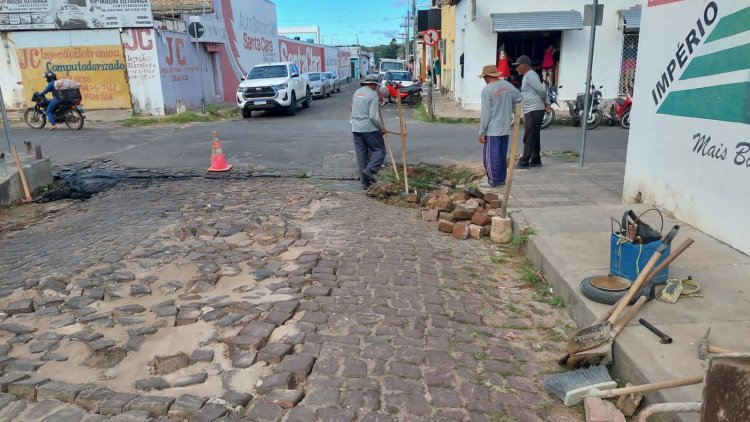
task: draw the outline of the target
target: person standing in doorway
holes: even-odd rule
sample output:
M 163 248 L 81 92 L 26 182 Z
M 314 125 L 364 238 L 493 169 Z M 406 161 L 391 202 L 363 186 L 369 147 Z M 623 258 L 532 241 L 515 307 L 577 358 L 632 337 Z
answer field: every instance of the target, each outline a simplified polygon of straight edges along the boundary
M 513 114 L 514 105 L 522 101 L 522 95 L 514 86 L 505 80 L 495 65 L 486 65 L 479 76 L 484 79 L 487 85 L 481 92 L 481 112 L 479 141 L 483 146 L 483 161 L 488 181 L 479 185 L 483 187 L 495 188 L 505 185 L 507 170 L 507 152 Z
M 550 44 L 544 53 L 542 67 L 543 71 L 543 75 L 545 83 L 549 86 L 554 84 L 554 74 L 555 62 L 554 57 L 557 50 L 553 44 Z
M 518 168 L 542 167 L 541 156 L 541 144 L 540 140 L 541 132 L 541 125 L 546 111 L 551 108 L 549 102 L 547 91 L 538 74 L 532 70 L 530 58 L 525 55 L 521 55 L 513 65 L 516 66 L 516 71 L 523 77 L 522 82 L 521 93 L 523 98 L 522 105 L 524 116 L 524 152 L 518 163 Z
M 434 76 L 434 81 L 433 81 L 435 86 L 438 87 L 439 83 L 439 79 L 441 74 L 441 66 L 440 59 L 436 58 L 434 62 L 433 70 Z
M 380 118 L 379 109 L 379 99 L 377 91 L 379 83 L 377 75 L 368 75 L 361 83 L 362 87 L 355 91 L 353 96 L 351 117 L 350 121 L 362 188 L 367 189 L 373 184 L 377 182 L 375 176 L 380 169 L 385 159 L 386 153 L 384 137 L 386 130 Z

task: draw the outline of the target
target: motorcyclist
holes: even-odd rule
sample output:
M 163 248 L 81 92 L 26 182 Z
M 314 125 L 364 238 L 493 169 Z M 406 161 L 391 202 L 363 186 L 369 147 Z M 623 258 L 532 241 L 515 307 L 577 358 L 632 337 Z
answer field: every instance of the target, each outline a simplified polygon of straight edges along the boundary
M 46 113 L 50 126 L 49 130 L 57 130 L 56 123 L 54 113 L 55 110 L 60 103 L 58 91 L 55 88 L 55 83 L 57 80 L 57 76 L 53 71 L 47 70 L 43 75 L 46 79 L 48 83 L 46 88 L 39 94 L 43 96 L 48 93 L 52 93 L 52 99 L 49 103 L 46 109 Z

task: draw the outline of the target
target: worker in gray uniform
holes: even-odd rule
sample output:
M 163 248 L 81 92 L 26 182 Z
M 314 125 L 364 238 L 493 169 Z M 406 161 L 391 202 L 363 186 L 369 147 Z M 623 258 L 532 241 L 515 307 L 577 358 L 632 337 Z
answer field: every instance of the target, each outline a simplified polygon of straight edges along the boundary
M 379 107 L 379 100 L 377 92 L 379 83 L 377 75 L 369 75 L 359 84 L 363 85 L 353 94 L 351 117 L 350 121 L 362 188 L 367 189 L 377 181 L 375 177 L 384 162 L 386 154 L 384 137 L 386 130 L 380 118 Z

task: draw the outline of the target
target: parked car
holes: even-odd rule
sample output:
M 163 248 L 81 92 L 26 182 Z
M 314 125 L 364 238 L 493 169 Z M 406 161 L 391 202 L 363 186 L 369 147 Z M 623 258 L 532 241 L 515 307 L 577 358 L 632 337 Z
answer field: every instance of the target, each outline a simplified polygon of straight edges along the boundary
M 341 92 L 341 86 L 342 82 L 340 78 L 333 72 L 323 72 L 323 77 L 330 82 L 332 88 L 332 92 Z
M 394 82 L 400 84 L 404 88 L 408 87 L 415 84 L 415 81 L 412 80 L 411 74 L 407 71 L 388 71 L 384 73 L 383 80 L 384 84 L 389 82 L 394 83 Z
M 89 26 L 86 16 L 85 10 L 79 6 L 74 4 L 65 4 L 56 12 L 55 19 L 57 24 L 60 29 L 65 29 L 88 28 Z
M 309 81 L 305 76 L 300 74 L 297 65 L 291 62 L 278 62 L 254 66 L 240 84 L 237 93 L 237 103 L 242 112 L 243 118 L 250 118 L 253 110 L 284 109 L 290 116 L 295 114 L 300 103 L 303 108 L 309 108 L 312 102 L 312 94 Z
M 330 97 L 332 89 L 329 81 L 324 78 L 322 72 L 311 72 L 304 74 L 310 82 L 310 88 L 313 98 L 321 98 Z

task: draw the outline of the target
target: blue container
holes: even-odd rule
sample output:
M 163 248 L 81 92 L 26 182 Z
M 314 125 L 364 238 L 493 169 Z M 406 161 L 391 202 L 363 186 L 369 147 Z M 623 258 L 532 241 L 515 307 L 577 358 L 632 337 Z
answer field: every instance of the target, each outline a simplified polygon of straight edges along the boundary
M 619 237 L 612 232 L 611 240 L 610 274 L 628 279 L 633 281 L 637 278 L 662 241 L 656 241 L 645 244 L 619 243 Z M 668 277 L 669 268 L 667 266 L 651 280 L 651 284 L 664 284 Z M 671 251 L 671 244 L 659 260 L 656 265 L 658 265 L 668 257 Z

